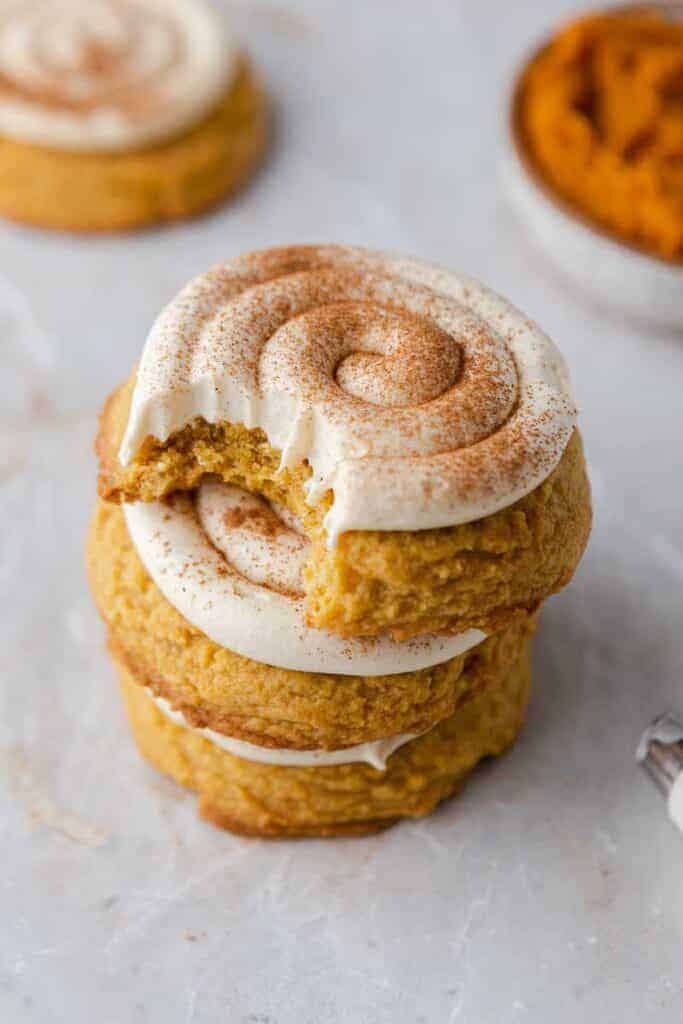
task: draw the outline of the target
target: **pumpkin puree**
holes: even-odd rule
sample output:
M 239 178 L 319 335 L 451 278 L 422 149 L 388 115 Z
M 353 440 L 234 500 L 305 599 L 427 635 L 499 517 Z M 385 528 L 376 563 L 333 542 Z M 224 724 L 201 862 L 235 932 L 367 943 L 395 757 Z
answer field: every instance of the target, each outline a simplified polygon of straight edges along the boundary
M 520 135 L 539 172 L 553 189 L 586 215 L 622 239 L 670 261 L 683 261 L 683 21 L 672 21 L 655 9 L 638 8 L 585 17 L 567 26 L 533 59 L 522 77 L 517 110 Z

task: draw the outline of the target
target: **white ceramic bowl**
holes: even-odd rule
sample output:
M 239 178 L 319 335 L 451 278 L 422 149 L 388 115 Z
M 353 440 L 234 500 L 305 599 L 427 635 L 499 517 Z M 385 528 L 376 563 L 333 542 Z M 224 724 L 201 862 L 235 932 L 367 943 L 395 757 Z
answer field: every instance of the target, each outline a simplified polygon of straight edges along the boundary
M 506 138 L 501 171 L 507 194 L 528 227 L 532 235 L 554 263 L 588 294 L 601 303 L 632 318 L 654 325 L 683 332 L 683 264 L 670 263 L 642 251 L 635 246 L 618 241 L 579 213 L 557 196 L 543 180 L 533 164 L 519 136 L 518 121 L 522 73 L 540 49 L 524 62 L 513 86 L 507 110 Z M 662 5 L 674 17 L 683 17 L 683 4 Z

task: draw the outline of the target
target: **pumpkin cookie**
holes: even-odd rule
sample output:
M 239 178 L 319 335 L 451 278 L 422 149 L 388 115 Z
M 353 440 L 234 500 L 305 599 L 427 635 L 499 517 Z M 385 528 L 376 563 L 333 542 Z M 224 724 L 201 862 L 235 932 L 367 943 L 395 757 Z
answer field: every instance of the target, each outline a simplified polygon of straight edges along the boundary
M 196 214 L 223 198 L 246 179 L 262 151 L 265 134 L 265 105 L 262 87 L 246 59 L 233 47 L 215 13 L 201 0 L 142 0 L 54 3 L 43 0 L 28 0 L 8 7 L 0 16 L 0 214 L 11 219 L 55 229 L 93 231 L 125 229 Z
M 154 502 L 177 489 L 195 490 L 209 474 L 254 492 L 295 515 L 310 542 L 302 572 L 308 624 L 349 638 L 389 633 L 399 641 L 425 633 L 458 633 L 473 628 L 490 633 L 531 612 L 569 581 L 585 546 L 591 519 L 589 485 L 564 365 L 552 342 L 526 317 L 473 280 L 408 260 L 341 247 L 275 249 L 238 258 L 196 279 L 165 309 L 151 332 L 137 373 L 105 406 L 97 447 L 101 462 L 100 493 L 105 500 Z
M 405 817 L 428 815 L 440 801 L 454 793 L 482 757 L 501 754 L 513 743 L 523 723 L 530 687 L 529 651 L 525 648 L 497 681 L 427 733 L 401 745 L 388 758 L 384 767 L 360 763 L 317 763 L 285 765 L 249 759 L 242 747 L 238 756 L 221 746 L 221 736 L 190 727 L 164 703 L 155 698 L 120 661 L 116 661 L 127 714 L 138 746 L 147 760 L 180 783 L 198 792 L 200 813 L 215 824 L 241 834 L 266 837 L 357 835 L 377 831 Z
M 234 578 L 227 573 L 227 560 L 219 578 L 221 590 L 215 590 L 210 580 L 211 552 L 205 549 L 200 557 L 183 549 L 174 518 L 194 519 L 184 495 L 180 514 L 178 498 L 167 504 L 169 518 L 153 542 L 163 548 L 172 543 L 173 561 L 166 561 L 160 581 L 163 593 L 145 569 L 135 549 L 121 507 L 100 503 L 93 518 L 88 541 L 88 568 L 93 595 L 107 627 L 110 646 L 119 662 L 128 666 L 135 678 L 197 725 L 249 743 L 300 750 L 337 749 L 427 730 L 497 681 L 526 647 L 536 622 L 530 617 L 486 639 L 475 631 L 457 638 L 425 638 L 404 644 L 381 641 L 351 642 L 305 627 L 296 570 L 300 550 L 289 528 L 272 518 L 266 535 L 254 513 L 256 498 L 246 495 L 231 507 L 241 516 L 240 526 L 225 532 L 223 542 L 237 564 Z M 222 620 L 221 645 L 182 613 L 215 635 L 219 614 Z

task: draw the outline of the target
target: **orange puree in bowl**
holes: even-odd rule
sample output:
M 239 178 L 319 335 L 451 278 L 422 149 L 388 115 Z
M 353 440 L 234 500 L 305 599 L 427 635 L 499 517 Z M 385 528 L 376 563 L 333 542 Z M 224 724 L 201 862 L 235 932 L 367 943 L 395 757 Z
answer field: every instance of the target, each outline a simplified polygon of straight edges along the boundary
M 552 189 L 583 213 L 621 239 L 671 261 L 683 261 L 683 20 L 676 21 L 654 8 L 632 8 L 582 18 L 565 28 L 531 61 L 522 78 L 517 112 L 521 138 L 538 171 Z

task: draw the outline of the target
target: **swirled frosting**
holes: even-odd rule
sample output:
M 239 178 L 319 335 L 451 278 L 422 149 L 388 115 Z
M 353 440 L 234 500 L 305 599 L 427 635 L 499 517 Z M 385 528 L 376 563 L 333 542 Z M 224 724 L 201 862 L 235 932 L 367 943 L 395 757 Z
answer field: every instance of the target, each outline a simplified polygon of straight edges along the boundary
M 304 596 L 300 573 L 310 544 L 297 528 L 297 524 L 260 498 L 230 485 L 206 480 L 194 497 L 179 493 L 166 502 L 128 504 L 124 509 L 129 532 L 146 570 L 169 602 L 190 622 L 219 645 L 244 656 L 279 668 L 346 675 L 375 676 L 420 670 L 455 657 L 484 639 L 484 633 L 474 629 L 456 636 L 424 636 L 397 643 L 386 637 L 344 639 L 325 631 L 307 627 L 304 620 Z
M 149 695 L 162 713 L 173 722 L 198 734 L 234 756 L 260 763 L 290 767 L 317 767 L 356 763 L 367 763 L 380 770 L 385 770 L 388 758 L 400 747 L 423 734 L 419 733 L 405 733 L 335 750 L 298 750 L 290 748 L 273 748 L 260 746 L 234 738 L 210 729 L 190 725 L 181 712 L 175 710 L 168 701 L 150 693 Z
M 10 137 L 47 146 L 86 151 L 130 149 L 163 140 L 194 124 L 216 104 L 236 73 L 238 57 L 213 9 L 203 0 L 0 0 L 0 132 Z
M 575 411 L 562 358 L 548 337 L 514 307 L 472 279 L 408 259 L 344 246 L 278 248 L 243 256 L 215 268 L 191 282 L 155 321 L 143 353 L 119 460 L 127 465 L 148 435 L 163 441 L 197 416 L 213 423 L 225 420 L 262 428 L 287 467 L 306 459 L 312 469 L 307 498 L 313 504 L 330 489 L 334 502 L 324 521 L 330 544 L 345 530 L 415 530 L 453 525 L 481 518 L 515 502 L 540 484 L 558 463 L 575 426 Z

